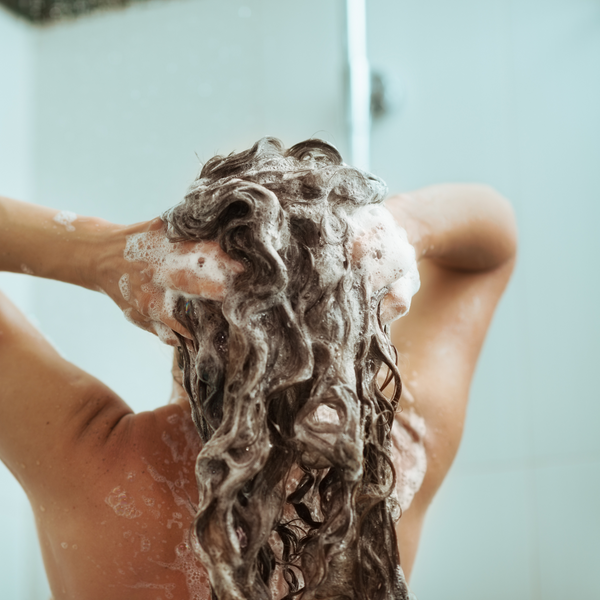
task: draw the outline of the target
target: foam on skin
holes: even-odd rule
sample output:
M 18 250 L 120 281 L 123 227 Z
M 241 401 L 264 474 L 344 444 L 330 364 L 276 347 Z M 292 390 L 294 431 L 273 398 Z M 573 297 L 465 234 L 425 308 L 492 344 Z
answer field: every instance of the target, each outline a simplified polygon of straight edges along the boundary
M 147 328 L 133 318 L 133 308 L 129 308 L 123 311 L 124 317 L 132 324 L 146 331 L 148 327 L 153 330 L 162 342 L 168 345 L 174 346 L 178 345 L 179 342 L 172 330 L 161 322 L 156 320 L 147 320 Z
M 158 337 L 159 337 L 160 341 L 168 345 L 177 346 L 179 342 L 177 338 L 173 332 L 170 328 L 159 321 L 154 320 L 149 324 L 153 329 Z
M 151 283 L 164 291 L 177 289 L 177 284 L 173 278 L 181 279 L 186 277 L 205 280 L 214 282 L 214 287 L 206 290 L 206 298 L 216 295 L 225 287 L 228 277 L 223 264 L 218 255 L 219 251 L 214 245 L 179 242 L 172 243 L 166 237 L 163 230 L 135 234 L 128 236 L 124 257 L 131 262 L 147 262 L 152 272 Z M 190 246 L 194 246 L 194 250 L 190 251 Z
M 71 224 L 77 220 L 78 216 L 75 212 L 64 210 L 59 212 L 53 217 L 53 221 L 61 225 L 65 226 L 66 230 L 70 232 L 75 231 L 75 227 Z
M 197 507 L 186 497 L 183 486 L 186 468 L 184 464 L 188 463 L 191 455 L 195 456 L 198 450 L 197 435 L 194 426 L 175 413 L 167 418 L 169 424 L 175 426 L 182 435 L 175 439 L 165 430 L 161 436 L 162 442 L 169 448 L 173 461 L 182 465 L 178 481 L 172 481 L 163 475 L 144 458 L 149 474 L 157 483 L 167 486 L 172 494 L 177 506 L 188 511 L 192 519 L 196 514 Z M 173 562 L 164 562 L 149 558 L 147 559 L 165 569 L 182 572 L 185 577 L 189 600 L 210 600 L 211 594 L 207 570 L 198 559 L 194 551 L 194 537 L 190 538 L 190 532 L 184 525 L 184 516 L 182 510 L 173 512 L 165 525 L 169 529 L 177 527 L 182 530 L 182 538 L 175 548 L 175 558 Z M 152 498 L 144 498 L 144 503 L 148 506 L 153 506 L 155 502 Z
M 121 276 L 119 283 L 119 288 L 123 297 L 125 301 L 129 302 L 131 295 L 131 286 L 128 272 Z
M 203 298 L 221 300 L 231 272 L 236 269 L 231 261 L 225 264 L 222 251 L 215 242 L 169 242 L 163 230 L 128 235 L 124 256 L 127 261 L 134 263 L 143 263 L 148 266 L 140 272 L 148 280 L 141 285 L 142 299 L 135 298 L 131 286 L 129 273 L 124 273 L 119 280 L 119 287 L 123 298 L 139 311 L 149 317 L 149 323 L 135 325 L 153 330 L 164 343 L 177 346 L 178 340 L 170 328 L 164 324 L 165 317 L 173 318 L 176 305 L 180 298 L 187 300 L 201 297 L 183 292 L 181 288 L 188 289 L 201 288 Z M 131 310 L 129 315 L 124 315 L 131 321 Z
M 185 531 L 182 542 L 176 546 L 175 551 L 176 557 L 175 561 L 171 563 L 167 563 L 150 559 L 151 561 L 164 568 L 182 572 L 185 576 L 190 600 L 210 600 L 211 595 L 208 574 L 205 568 L 196 557 L 189 542 L 189 532 Z
M 111 507 L 118 516 L 124 517 L 130 519 L 134 519 L 140 517 L 143 513 L 135 507 L 135 500 L 127 495 L 127 493 L 119 486 L 112 490 L 110 494 L 105 498 L 105 502 Z

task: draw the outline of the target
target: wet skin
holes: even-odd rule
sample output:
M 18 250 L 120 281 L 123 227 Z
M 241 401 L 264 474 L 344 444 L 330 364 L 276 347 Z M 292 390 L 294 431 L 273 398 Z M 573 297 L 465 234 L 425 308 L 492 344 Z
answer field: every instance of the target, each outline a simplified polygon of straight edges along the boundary
M 198 447 L 184 394 L 175 381 L 172 403 L 150 412 L 134 414 L 123 400 L 99 381 L 62 358 L 5 296 L 0 293 L 0 456 L 26 491 L 36 518 L 44 560 L 54 600 L 181 600 L 210 598 L 204 571 L 184 546 L 197 499 L 194 469 Z M 513 215 L 499 195 L 484 186 L 449 186 L 438 186 L 390 199 L 388 206 L 418 251 L 422 284 L 408 315 L 392 324 L 392 339 L 399 352 L 399 365 L 407 392 L 401 399 L 400 423 L 412 411 L 425 420 L 426 432 L 423 441 L 429 466 L 420 489 L 397 526 L 403 568 L 408 576 L 414 563 L 425 512 L 448 470 L 460 443 L 471 380 L 482 344 L 497 303 L 510 276 L 515 257 L 515 231 Z M 22 231 L 13 237 L 0 230 L 0 270 L 18 270 L 23 262 L 38 272 L 36 262 L 59 265 L 42 275 L 83 285 L 77 271 L 65 272 L 66 257 L 73 257 L 72 245 L 66 245 L 64 256 L 48 257 L 48 248 L 42 242 L 38 257 L 32 247 L 19 248 L 22 239 L 43 237 L 42 226 L 37 232 Z M 199 584 L 195 596 L 184 573 L 184 563 Z M 0 200 L 0 218 L 11 212 Z

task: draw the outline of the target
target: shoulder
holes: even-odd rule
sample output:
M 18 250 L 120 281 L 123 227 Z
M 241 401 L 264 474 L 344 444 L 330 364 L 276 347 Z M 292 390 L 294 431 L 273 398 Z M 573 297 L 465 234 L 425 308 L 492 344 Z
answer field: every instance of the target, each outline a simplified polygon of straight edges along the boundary
M 406 447 L 404 460 L 395 460 L 397 471 L 405 471 L 409 462 L 414 471 L 408 476 L 418 476 L 418 481 L 404 482 L 413 485 L 411 505 L 403 514 L 398 526 L 398 535 L 406 572 L 410 573 L 416 552 L 423 522 L 427 509 L 447 474 L 456 455 L 462 437 L 471 384 L 477 361 L 497 304 L 514 268 L 512 260 L 490 271 L 470 272 L 447 269 L 425 261 L 421 262 L 422 286 L 408 315 L 392 325 L 392 340 L 398 351 L 398 364 L 405 390 L 401 399 L 401 412 L 397 419 L 402 428 L 404 443 Z

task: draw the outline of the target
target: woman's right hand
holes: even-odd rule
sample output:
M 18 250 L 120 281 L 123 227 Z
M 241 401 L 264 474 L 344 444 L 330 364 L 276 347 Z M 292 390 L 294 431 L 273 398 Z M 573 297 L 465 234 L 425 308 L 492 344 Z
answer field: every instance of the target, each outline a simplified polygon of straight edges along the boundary
M 174 330 L 184 337 L 191 338 L 191 334 L 174 318 L 174 311 L 178 298 L 202 298 L 219 301 L 223 300 L 232 278 L 243 270 L 243 266 L 232 259 L 213 241 L 170 242 L 165 235 L 165 226 L 160 218 L 127 227 L 111 226 L 107 236 L 108 240 L 99 251 L 95 267 L 96 287 L 111 297 L 123 311 L 126 318 L 135 325 L 158 335 L 161 340 L 170 345 L 178 345 L 178 338 L 173 334 Z

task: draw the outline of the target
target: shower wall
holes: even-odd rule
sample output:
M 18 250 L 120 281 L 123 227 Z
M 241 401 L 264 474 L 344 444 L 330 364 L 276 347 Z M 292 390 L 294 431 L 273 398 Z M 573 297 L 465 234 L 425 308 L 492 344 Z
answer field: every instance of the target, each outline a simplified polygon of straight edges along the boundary
M 293 4 L 268 0 L 253 3 L 185 0 L 172 2 L 152 2 L 40 28 L 36 34 L 35 200 L 46 205 L 99 216 L 121 224 L 153 218 L 180 200 L 203 162 L 215 154 L 244 149 L 264 135 L 276 135 L 289 144 L 318 134 L 344 146 L 343 34 L 342 3 L 313 1 L 300 10 Z M 149 334 L 130 327 L 105 297 L 51 282 L 36 282 L 41 299 L 36 309 L 48 332 L 66 355 L 77 356 L 78 363 L 110 385 L 137 410 L 153 407 L 168 398 L 169 374 L 163 365 L 170 360 L 170 351 Z M 82 339 L 79 328 L 64 323 L 86 322 L 86 339 Z M 165 373 L 157 382 L 149 373 Z M 309 31 L 313 43 L 304 42 Z
M 442 181 L 479 181 L 492 184 L 514 202 L 520 229 L 520 249 L 515 276 L 497 314 L 474 380 L 463 442 L 454 467 L 429 512 L 412 582 L 418 600 L 547 600 L 600 598 L 597 565 L 600 558 L 600 435 L 600 401 L 596 380 L 600 346 L 599 280 L 600 235 L 600 3 L 588 0 L 443 0 L 369 0 L 369 54 L 373 64 L 406 90 L 404 106 L 374 124 L 372 168 L 395 189 L 404 190 Z

